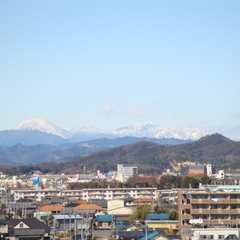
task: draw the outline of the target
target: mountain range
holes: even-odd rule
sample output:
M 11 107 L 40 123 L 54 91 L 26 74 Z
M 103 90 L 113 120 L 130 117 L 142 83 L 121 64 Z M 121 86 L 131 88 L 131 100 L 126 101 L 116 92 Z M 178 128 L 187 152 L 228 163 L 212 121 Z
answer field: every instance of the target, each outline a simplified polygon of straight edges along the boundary
M 11 130 L 0 131 L 0 145 L 7 146 L 12 146 L 19 143 L 27 145 L 40 144 L 52 144 L 56 145 L 66 143 L 73 143 L 90 140 L 103 138 L 107 138 L 112 139 L 114 138 L 130 136 L 139 138 L 143 137 L 161 139 L 165 138 L 169 139 L 190 140 L 196 140 L 204 136 L 208 135 L 213 133 L 207 131 L 203 131 L 198 128 L 170 128 L 162 127 L 150 123 L 140 124 L 135 124 L 119 128 L 114 131 L 110 132 L 102 132 L 99 128 L 90 126 L 85 124 L 80 125 L 74 128 L 69 131 L 63 129 L 57 126 L 42 119 L 31 119 L 22 122 Z
M 149 123 L 143 124 L 136 124 L 120 128 L 110 133 L 104 133 L 99 128 L 83 125 L 76 127 L 69 131 L 63 129 L 42 119 L 32 119 L 22 122 L 11 130 L 0 131 L 0 165 L 13 165 L 17 166 L 31 164 L 38 164 L 44 162 L 66 162 L 78 156 L 84 156 L 111 148 L 113 148 L 138 142 L 149 142 L 161 145 L 178 145 L 192 142 L 210 133 L 196 129 L 190 129 L 164 128 Z
M 78 169 L 81 174 L 85 168 L 86 173 L 95 172 L 99 169 L 101 172 L 116 171 L 117 167 L 117 164 L 133 164 L 138 166 L 139 173 L 154 174 L 159 174 L 167 169 L 184 172 L 186 173 L 188 168 L 188 164 L 202 164 L 209 163 L 213 164 L 213 170 L 227 169 L 229 171 L 240 169 L 240 142 L 233 141 L 219 134 L 211 134 L 213 135 L 206 136 L 198 140 L 187 143 L 175 145 L 165 145 L 152 142 L 141 139 L 142 141 L 130 143 L 134 138 L 128 140 L 130 144 L 117 146 L 106 149 L 99 149 L 95 152 L 90 152 L 86 154 L 67 158 L 69 159 L 60 159 L 53 162 L 47 162 L 35 164 L 31 164 L 23 166 L 13 167 L 1 166 L 1 171 L 8 173 L 16 173 L 17 170 L 20 173 L 30 173 L 35 170 L 39 170 L 45 173 L 53 172 L 54 173 L 64 173 L 66 174 L 75 173 Z M 103 139 L 86 142 L 81 145 L 98 146 L 102 146 Z M 17 145 L 13 147 L 15 151 L 23 152 L 29 151 L 23 145 Z M 45 146 L 35 146 L 30 150 L 35 153 L 36 148 L 42 149 L 42 154 L 46 150 Z M 52 149 L 51 155 L 55 156 L 63 150 Z M 107 139 L 106 145 L 112 141 L 111 139 Z M 73 149 L 78 148 L 75 146 L 68 146 Z M 118 142 L 118 139 L 113 140 Z

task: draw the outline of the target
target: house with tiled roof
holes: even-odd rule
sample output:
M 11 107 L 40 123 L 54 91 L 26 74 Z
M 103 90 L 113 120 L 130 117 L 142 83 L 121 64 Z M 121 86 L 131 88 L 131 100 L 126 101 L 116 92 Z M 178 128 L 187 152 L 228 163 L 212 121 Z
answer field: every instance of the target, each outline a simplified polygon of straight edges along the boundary
M 74 209 L 74 210 L 76 213 L 85 215 L 94 216 L 95 214 L 102 213 L 104 209 L 101 207 L 95 204 L 81 204 L 77 206 Z
M 52 213 L 50 214 L 57 214 L 61 212 L 59 211 L 61 211 L 65 208 L 61 205 L 43 205 L 45 206 L 41 206 L 38 210 L 38 212 L 45 212 L 47 211 Z
M 51 229 L 51 228 L 42 222 L 35 218 L 31 219 L 13 219 L 9 220 L 9 226 L 8 224 L 9 229 L 8 233 L 10 239 L 17 239 L 15 240 L 22 239 L 43 240 L 50 240 L 51 234 L 50 235 Z

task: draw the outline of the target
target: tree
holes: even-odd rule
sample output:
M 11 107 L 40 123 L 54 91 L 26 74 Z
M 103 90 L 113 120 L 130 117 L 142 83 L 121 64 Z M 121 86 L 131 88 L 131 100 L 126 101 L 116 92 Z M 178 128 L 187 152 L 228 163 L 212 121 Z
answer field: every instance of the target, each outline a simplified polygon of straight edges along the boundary
M 169 213 L 169 219 L 172 220 L 178 220 L 178 211 L 174 209 L 171 209 Z
M 207 176 L 206 175 L 202 177 L 200 181 L 202 184 L 210 184 L 211 183 L 211 179 Z
M 136 219 L 140 219 L 145 220 L 147 215 L 147 214 L 151 213 L 151 205 L 143 204 L 145 205 L 139 205 L 136 207 L 135 208 L 132 215 L 131 215 L 130 219 L 131 221 Z
M 185 188 L 189 188 L 191 185 L 191 188 L 198 188 L 199 184 L 199 180 L 192 177 L 186 176 L 183 180 L 182 187 Z

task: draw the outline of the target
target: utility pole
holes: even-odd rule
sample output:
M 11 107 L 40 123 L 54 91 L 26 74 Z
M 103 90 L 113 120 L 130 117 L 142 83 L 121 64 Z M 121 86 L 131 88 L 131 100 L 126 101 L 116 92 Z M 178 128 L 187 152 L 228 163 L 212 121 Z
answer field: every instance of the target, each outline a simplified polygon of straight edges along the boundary
M 64 227 L 63 231 L 64 231 L 63 235 L 64 239 L 65 240 L 65 228 L 66 230 L 65 226 L 66 228 L 65 221 L 65 211 L 64 214 L 64 224 L 63 229 Z
M 75 225 L 74 232 L 75 236 L 75 240 L 76 240 L 77 229 L 76 222 L 76 211 L 75 214 L 75 222 L 74 220 Z M 81 240 L 82 240 L 82 239 L 81 238 Z

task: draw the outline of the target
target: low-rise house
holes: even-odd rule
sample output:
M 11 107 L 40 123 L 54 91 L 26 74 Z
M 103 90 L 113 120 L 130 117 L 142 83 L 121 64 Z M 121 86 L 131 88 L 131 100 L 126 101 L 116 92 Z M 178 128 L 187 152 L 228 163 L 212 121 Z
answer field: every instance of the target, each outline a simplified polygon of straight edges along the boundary
M 113 215 L 104 214 L 102 215 L 97 215 L 94 220 L 94 224 L 97 229 L 114 229 L 116 225 L 116 217 Z
M 42 212 L 41 211 L 45 212 L 46 211 L 51 212 L 51 214 L 58 214 L 65 208 L 61 205 L 45 205 L 41 207 L 38 209 L 38 212 Z
M 109 200 L 108 203 L 107 213 L 110 215 L 114 215 L 120 217 L 129 217 L 133 212 L 133 208 L 128 206 L 125 206 L 125 202 L 124 199 L 117 199 L 113 200 Z
M 1 219 L 0 220 L 0 236 L 1 234 L 0 239 L 5 239 L 8 235 L 8 221 Z
M 70 214 L 74 213 L 74 208 L 78 206 L 80 204 L 76 203 L 70 203 L 64 206 L 64 207 L 60 212 L 60 214 L 66 214 L 70 215 Z
M 51 228 L 42 222 L 37 219 L 33 218 L 34 219 L 13 219 L 9 220 L 9 226 L 8 224 L 9 230 L 9 239 L 12 240 L 22 240 L 26 239 L 37 240 L 50 240 L 51 236 L 50 231 L 51 233 Z
M 92 217 L 92 219 L 95 215 L 96 214 L 101 213 L 103 212 L 103 208 L 95 204 L 81 204 L 77 206 L 74 209 L 75 212 L 81 215 L 85 215 L 88 218 Z
M 146 219 L 145 222 L 146 226 L 149 226 L 147 227 L 157 231 L 163 231 L 167 234 L 176 234 L 178 231 L 178 220 L 169 220 L 169 214 L 148 214 Z
M 78 214 L 69 214 L 71 215 L 65 214 L 59 214 L 57 215 L 53 215 L 53 229 L 55 229 L 55 232 L 63 233 L 64 236 L 66 236 L 66 233 L 70 231 L 73 232 L 78 232 L 82 229 L 87 230 L 91 229 L 91 219 L 90 219 L 83 218 L 83 216 Z

